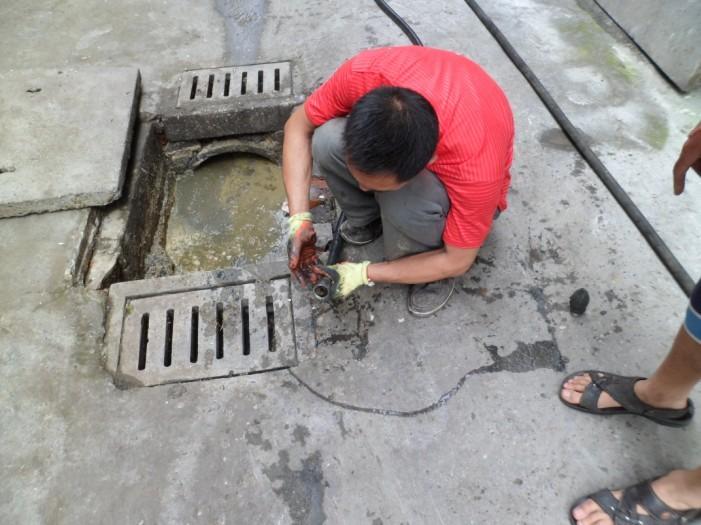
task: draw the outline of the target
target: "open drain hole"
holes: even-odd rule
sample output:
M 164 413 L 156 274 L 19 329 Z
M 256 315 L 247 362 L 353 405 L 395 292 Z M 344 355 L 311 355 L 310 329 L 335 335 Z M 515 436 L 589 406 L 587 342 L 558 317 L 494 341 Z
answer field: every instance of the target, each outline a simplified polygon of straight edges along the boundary
M 164 366 L 167 367 L 171 366 L 172 362 L 172 351 L 173 333 L 174 313 L 174 309 L 168 309 L 166 313 L 165 337 L 164 352 Z
M 259 70 L 258 73 L 258 79 L 257 92 L 259 93 L 263 93 L 264 81 L 264 74 L 263 70 Z
M 208 80 L 207 92 L 206 97 L 208 98 L 212 98 L 213 91 L 214 85 L 214 80 L 215 78 L 213 74 L 210 74 Z
M 139 347 L 138 370 L 144 370 L 146 366 L 146 358 L 148 342 L 149 316 L 150 314 L 146 313 L 142 315 L 141 322 L 140 343 Z
M 222 303 L 217 303 L 216 308 L 216 358 L 221 360 L 224 356 L 224 336 L 223 313 L 224 309 Z
M 230 93 L 231 75 L 230 73 L 226 73 L 225 75 L 224 90 L 224 97 L 228 97 Z
M 275 329 L 275 318 L 273 300 L 272 296 L 266 296 L 266 315 L 267 319 L 268 339 L 268 348 L 269 352 L 275 352 L 276 348 Z
M 280 70 L 281 69 L 277 68 L 274 71 L 274 90 L 276 91 L 280 91 Z
M 190 100 L 194 100 L 197 92 L 198 78 L 199 77 L 195 75 L 192 79 L 191 89 L 190 94 Z
M 190 348 L 190 363 L 196 363 L 198 359 L 198 341 L 199 319 L 199 307 L 195 306 L 196 307 L 192 307 L 191 314 L 191 325 Z
M 248 299 L 243 299 L 241 303 L 242 329 L 242 333 L 243 355 L 250 355 L 250 343 L 249 320 L 249 304 Z
M 241 95 L 245 95 L 247 91 L 247 72 L 243 72 L 241 76 Z

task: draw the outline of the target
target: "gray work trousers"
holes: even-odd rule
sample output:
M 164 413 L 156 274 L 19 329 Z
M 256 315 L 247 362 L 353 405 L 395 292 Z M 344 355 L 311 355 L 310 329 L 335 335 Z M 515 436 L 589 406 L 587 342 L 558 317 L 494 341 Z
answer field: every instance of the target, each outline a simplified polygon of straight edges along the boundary
M 446 190 L 436 175 L 425 169 L 398 190 L 378 192 L 366 192 L 360 189 L 357 182 L 348 169 L 345 159 L 343 137 L 346 122 L 346 118 L 337 118 L 327 122 L 315 130 L 312 143 L 313 159 L 351 225 L 359 227 L 369 224 L 378 218 L 382 220 L 385 258 L 390 260 L 439 248 L 443 245 L 442 236 L 450 203 Z

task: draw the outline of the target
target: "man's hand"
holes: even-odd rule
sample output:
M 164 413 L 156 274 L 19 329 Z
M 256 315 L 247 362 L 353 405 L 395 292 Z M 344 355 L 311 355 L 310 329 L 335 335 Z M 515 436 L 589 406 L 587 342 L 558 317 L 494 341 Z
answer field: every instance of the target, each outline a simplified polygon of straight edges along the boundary
M 680 153 L 680 155 L 673 168 L 674 178 L 674 191 L 675 195 L 679 195 L 684 191 L 686 174 L 690 167 L 694 169 L 701 176 L 701 122 L 690 134 Z
M 326 266 L 321 268 L 334 282 L 331 292 L 333 299 L 342 299 L 346 297 L 359 287 L 368 283 L 367 269 L 370 263 L 369 261 L 364 261 L 359 263 L 341 263 L 334 265 Z
M 318 257 L 316 249 L 316 235 L 313 224 L 311 212 L 304 212 L 292 215 L 289 219 L 289 234 L 288 245 L 289 267 L 292 273 L 302 286 L 315 283 L 323 274 L 317 267 L 318 261 Z

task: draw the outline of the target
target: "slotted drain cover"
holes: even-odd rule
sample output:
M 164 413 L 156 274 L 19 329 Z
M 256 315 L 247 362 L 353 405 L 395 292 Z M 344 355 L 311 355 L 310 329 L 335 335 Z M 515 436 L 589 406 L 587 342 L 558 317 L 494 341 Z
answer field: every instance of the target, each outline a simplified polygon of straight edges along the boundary
M 111 313 L 108 329 L 108 366 L 121 384 L 149 386 L 168 383 L 238 375 L 290 367 L 297 364 L 297 350 L 307 344 L 307 339 L 312 336 L 310 306 L 296 295 L 287 275 L 251 275 L 248 271 L 232 270 L 172 278 L 147 280 L 113 285 L 110 290 Z M 300 320 L 296 321 L 295 303 L 298 307 Z
M 292 89 L 290 62 L 269 63 L 211 69 L 191 70 L 182 74 L 177 106 L 184 107 L 212 102 L 220 102 L 245 97 L 263 97 L 286 96 L 291 95 Z

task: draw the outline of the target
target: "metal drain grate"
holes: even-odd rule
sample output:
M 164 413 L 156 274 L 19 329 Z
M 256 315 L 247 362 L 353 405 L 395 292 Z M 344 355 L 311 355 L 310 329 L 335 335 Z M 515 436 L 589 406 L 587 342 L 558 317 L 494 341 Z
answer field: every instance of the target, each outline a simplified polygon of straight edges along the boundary
M 116 368 L 119 376 L 127 379 L 127 383 L 148 386 L 176 382 L 237 375 L 283 368 L 295 365 L 297 343 L 294 331 L 289 277 L 257 282 L 190 291 L 125 298 L 119 345 L 119 353 Z
M 151 386 L 160 384 L 232 376 L 296 366 L 298 355 L 310 352 L 316 345 L 311 300 L 297 285 L 291 283 L 286 260 L 242 267 L 153 279 L 116 283 L 109 289 L 105 365 L 119 387 Z
M 289 61 L 263 64 L 186 71 L 182 74 L 177 106 L 181 107 L 210 102 L 218 102 L 245 97 L 257 97 L 288 96 L 292 93 L 291 70 Z

